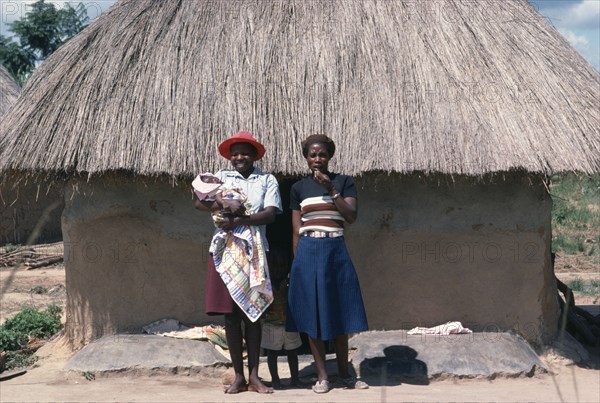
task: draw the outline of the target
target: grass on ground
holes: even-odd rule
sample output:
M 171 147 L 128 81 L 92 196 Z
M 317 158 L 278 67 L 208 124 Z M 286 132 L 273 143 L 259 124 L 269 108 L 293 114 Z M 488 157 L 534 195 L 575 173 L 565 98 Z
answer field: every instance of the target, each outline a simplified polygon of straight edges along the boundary
M 552 248 L 554 253 L 562 253 L 568 255 L 582 254 L 587 256 L 600 257 L 600 175 L 578 175 L 570 173 L 552 177 L 551 191 L 553 199 L 552 219 L 553 237 Z
M 31 338 L 44 339 L 48 339 L 59 331 L 61 327 L 60 321 L 62 310 L 59 306 L 54 305 L 50 305 L 45 311 L 41 311 L 28 307 L 23 308 L 19 313 L 5 321 L 0 327 L 0 351 L 7 351 L 7 357 L 6 369 L 9 369 L 31 365 L 36 361 L 36 357 L 32 355 L 32 351 L 28 351 L 27 345 Z

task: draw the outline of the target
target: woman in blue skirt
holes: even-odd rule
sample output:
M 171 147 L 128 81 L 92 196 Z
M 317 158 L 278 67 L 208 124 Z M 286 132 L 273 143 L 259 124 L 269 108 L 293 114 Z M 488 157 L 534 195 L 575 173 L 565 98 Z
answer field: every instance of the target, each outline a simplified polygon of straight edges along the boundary
M 348 334 L 367 330 L 368 326 L 357 275 L 347 250 L 343 236 L 345 223 L 353 223 L 357 217 L 357 194 L 353 179 L 349 176 L 333 173 L 328 170 L 328 164 L 335 152 L 335 143 L 325 135 L 312 135 L 302 142 L 302 151 L 311 174 L 292 185 L 290 207 L 292 211 L 294 259 L 291 272 L 288 300 L 287 331 L 302 332 L 307 334 L 317 370 L 318 379 L 312 390 L 317 393 L 324 393 L 331 390 L 325 365 L 325 340 L 334 340 L 339 376 L 344 387 L 367 389 L 366 383 L 351 376 L 348 369 Z

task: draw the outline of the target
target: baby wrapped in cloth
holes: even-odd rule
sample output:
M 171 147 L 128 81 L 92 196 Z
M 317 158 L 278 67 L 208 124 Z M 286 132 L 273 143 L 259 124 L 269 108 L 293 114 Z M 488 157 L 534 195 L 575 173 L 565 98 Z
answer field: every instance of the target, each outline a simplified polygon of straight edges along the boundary
M 229 211 L 224 209 L 213 213 L 212 218 L 216 228 L 211 243 L 209 251 L 213 256 L 216 269 L 227 288 L 233 300 L 248 317 L 251 321 L 255 322 L 269 306 L 273 300 L 273 296 L 264 246 L 261 236 L 256 226 L 239 225 L 228 231 L 223 229 L 234 215 Z M 253 208 L 247 197 L 242 190 L 225 186 L 217 177 L 209 173 L 199 174 L 192 184 L 195 193 L 199 200 L 209 201 L 214 198 L 221 203 L 225 200 L 240 200 L 245 208 L 246 216 L 254 213 Z

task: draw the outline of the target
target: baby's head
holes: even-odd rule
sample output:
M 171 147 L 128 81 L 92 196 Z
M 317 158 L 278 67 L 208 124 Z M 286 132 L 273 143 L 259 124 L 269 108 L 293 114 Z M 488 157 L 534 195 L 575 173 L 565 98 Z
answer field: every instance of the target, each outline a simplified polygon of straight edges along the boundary
M 207 198 L 212 197 L 217 193 L 222 181 L 214 175 L 207 172 L 208 173 L 203 173 L 197 176 L 192 183 L 193 189 L 199 200 L 203 200 Z
M 218 179 L 215 175 L 209 173 L 205 173 L 200 175 L 200 180 L 205 183 L 210 184 L 222 184 L 222 181 Z

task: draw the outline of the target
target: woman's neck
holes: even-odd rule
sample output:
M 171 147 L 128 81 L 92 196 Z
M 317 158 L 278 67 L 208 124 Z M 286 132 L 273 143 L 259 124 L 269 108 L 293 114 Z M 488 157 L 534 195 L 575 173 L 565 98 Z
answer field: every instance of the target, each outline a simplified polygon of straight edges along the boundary
M 251 168 L 246 171 L 243 172 L 239 171 L 237 172 L 239 173 L 246 179 L 252 174 L 254 170 L 254 166 L 251 167 Z

